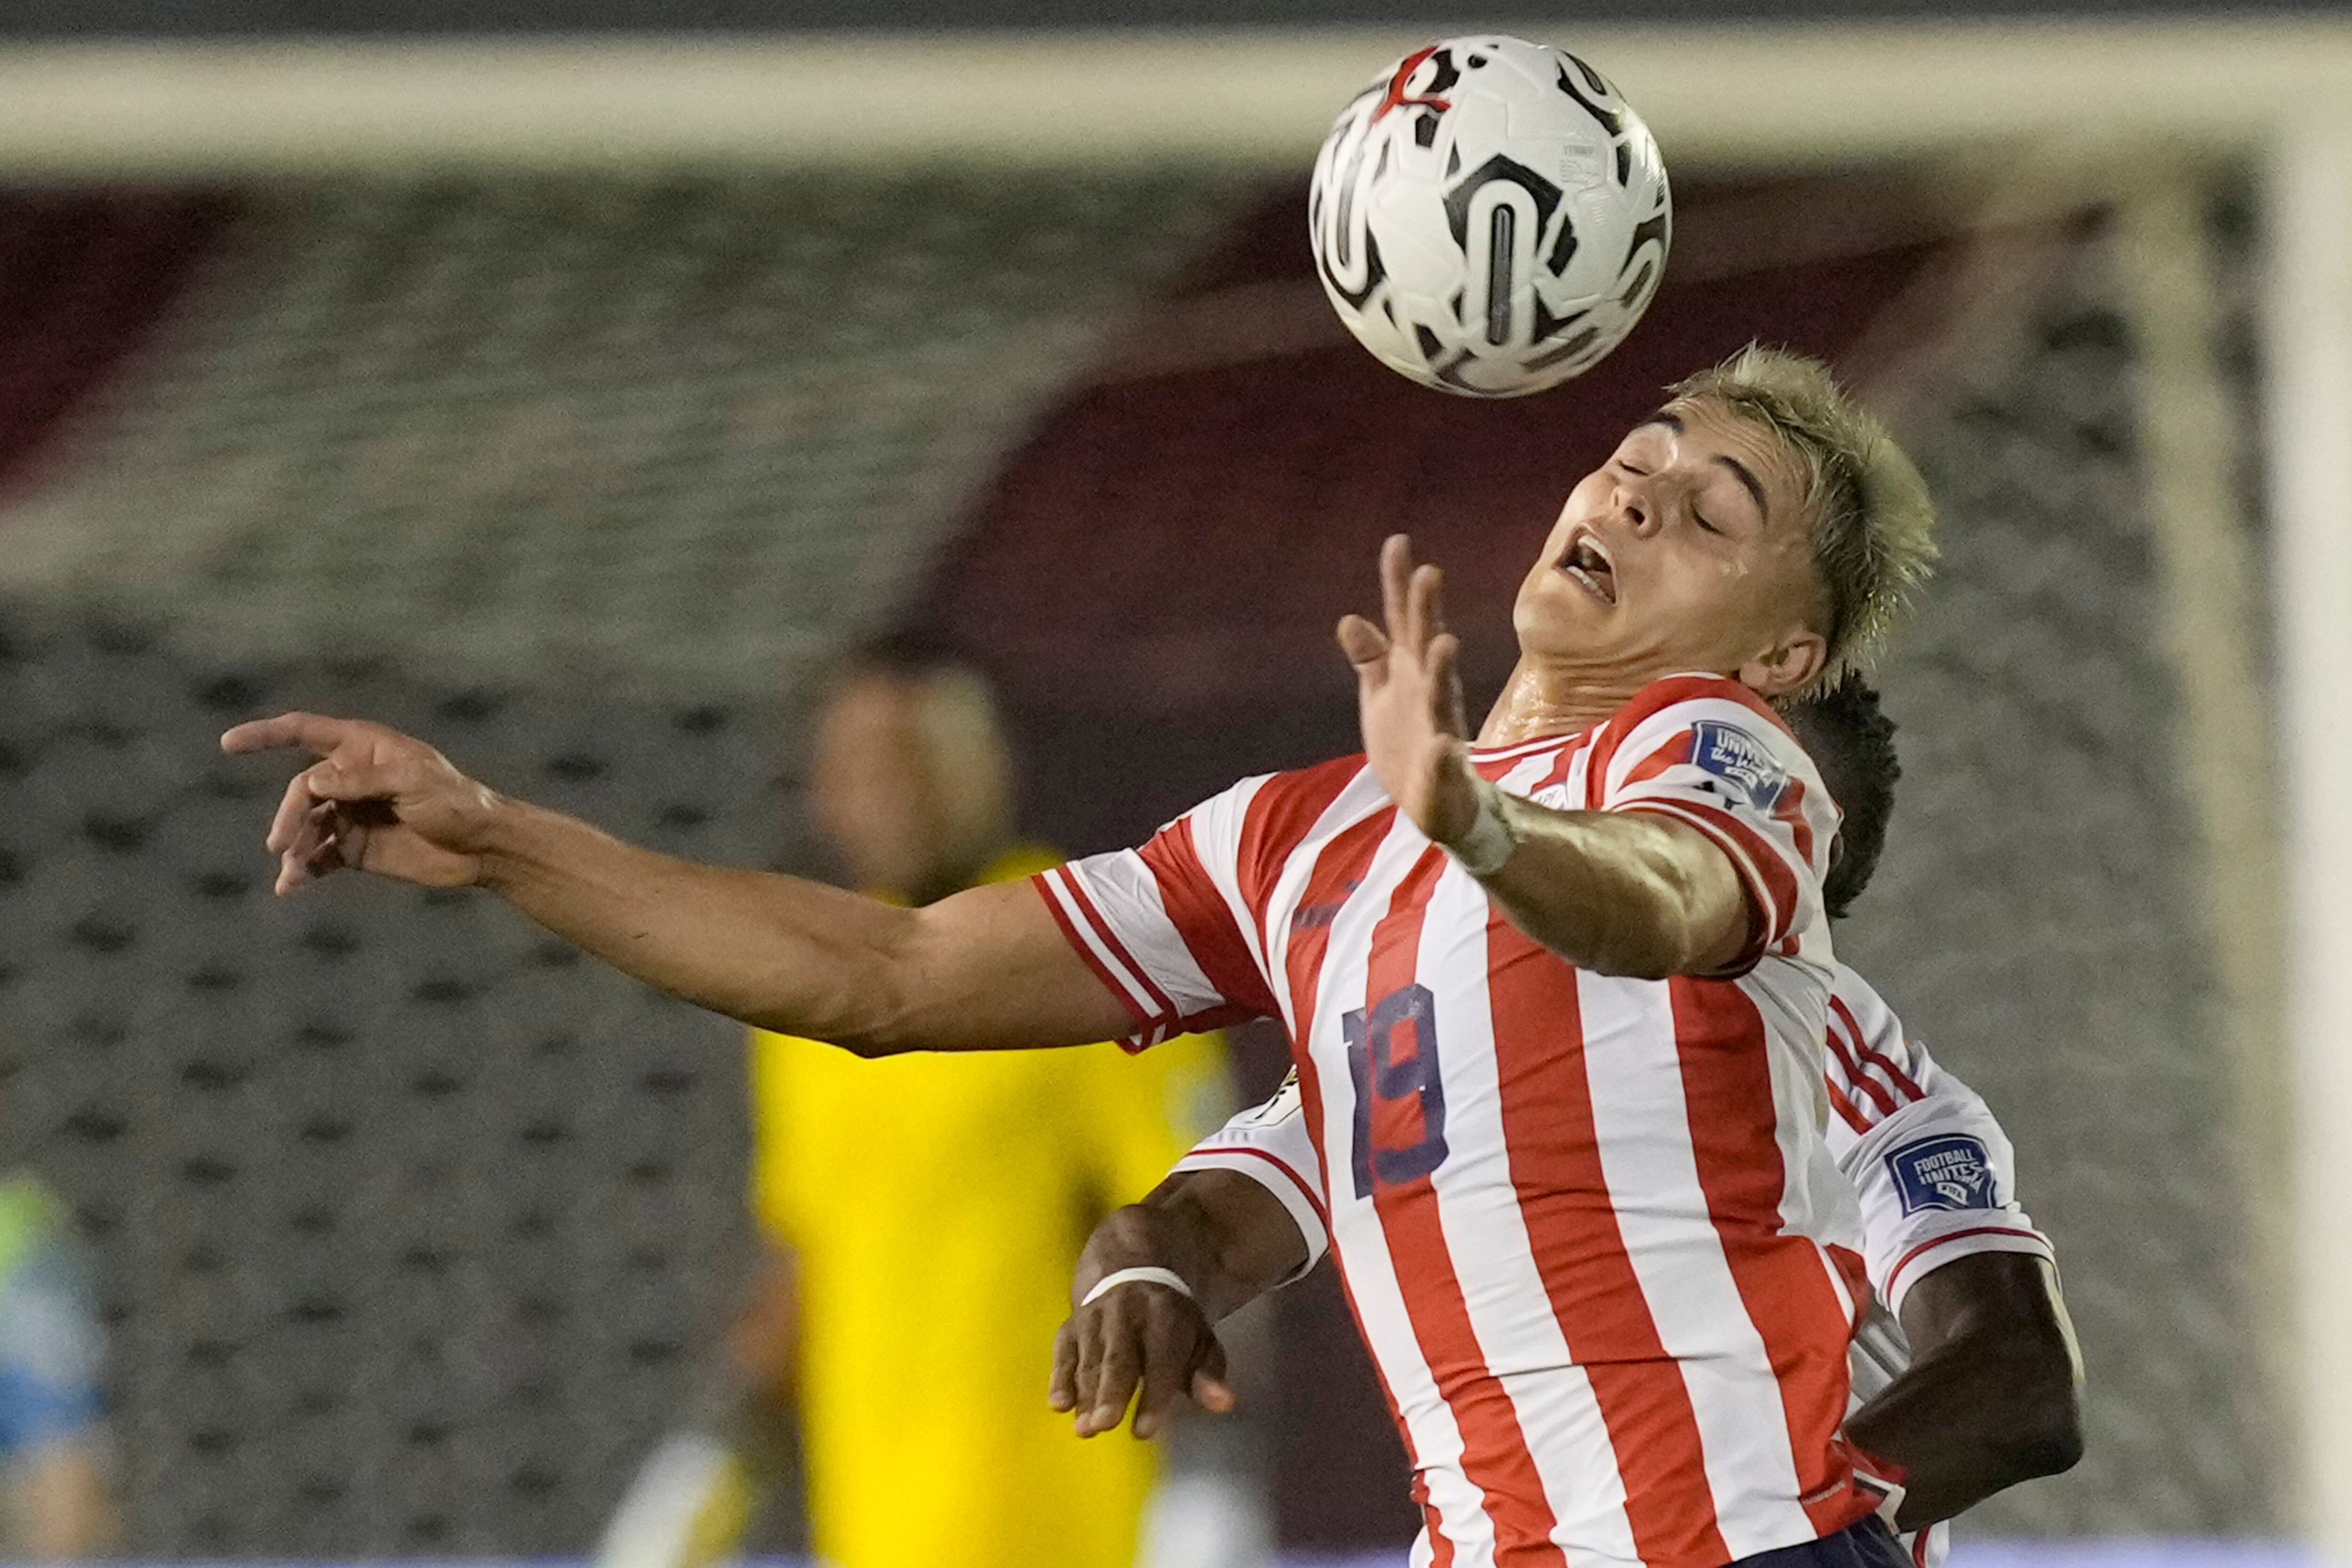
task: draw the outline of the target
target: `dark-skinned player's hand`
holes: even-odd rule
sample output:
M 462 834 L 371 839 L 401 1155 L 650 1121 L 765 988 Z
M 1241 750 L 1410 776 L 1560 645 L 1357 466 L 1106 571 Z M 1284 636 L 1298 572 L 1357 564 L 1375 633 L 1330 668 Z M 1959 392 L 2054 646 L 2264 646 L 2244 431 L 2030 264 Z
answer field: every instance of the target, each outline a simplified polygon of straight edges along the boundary
M 1055 1410 L 1074 1413 L 1076 1436 L 1087 1437 L 1116 1429 L 1134 1405 L 1133 1434 L 1138 1438 L 1150 1439 L 1163 1430 L 1179 1400 L 1188 1395 L 1203 1409 L 1221 1414 L 1232 1410 L 1236 1399 L 1226 1383 L 1225 1352 L 1197 1302 L 1157 1281 L 1136 1280 L 1120 1284 L 1091 1304 L 1076 1307 L 1055 1336 L 1049 1403 Z

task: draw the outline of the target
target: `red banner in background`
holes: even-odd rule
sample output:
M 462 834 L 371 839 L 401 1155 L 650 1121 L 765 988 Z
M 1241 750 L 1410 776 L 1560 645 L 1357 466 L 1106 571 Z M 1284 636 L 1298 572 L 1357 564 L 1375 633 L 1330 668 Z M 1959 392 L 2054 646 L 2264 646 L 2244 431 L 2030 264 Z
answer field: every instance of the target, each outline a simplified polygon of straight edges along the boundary
M 235 205 L 224 196 L 204 193 L 18 191 L 0 194 L 0 505 L 23 493 L 37 478 L 40 455 L 79 407 L 154 331 L 235 217 Z

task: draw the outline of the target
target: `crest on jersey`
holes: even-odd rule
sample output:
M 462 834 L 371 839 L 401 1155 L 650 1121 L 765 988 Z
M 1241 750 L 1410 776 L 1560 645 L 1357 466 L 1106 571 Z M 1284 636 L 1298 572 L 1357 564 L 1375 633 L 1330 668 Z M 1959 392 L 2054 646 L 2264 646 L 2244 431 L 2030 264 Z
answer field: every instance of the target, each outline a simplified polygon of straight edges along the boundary
M 1703 771 L 1716 776 L 1743 794 L 1758 810 L 1769 813 L 1777 806 L 1789 785 L 1789 776 L 1762 741 L 1736 725 L 1711 720 L 1699 721 L 1694 728 L 1691 761 Z
M 1999 1205 L 1995 1177 L 1985 1144 L 1974 1136 L 1953 1134 L 1922 1140 L 1898 1148 L 1885 1157 L 1906 1215 L 1931 1209 L 1946 1210 L 1992 1209 Z

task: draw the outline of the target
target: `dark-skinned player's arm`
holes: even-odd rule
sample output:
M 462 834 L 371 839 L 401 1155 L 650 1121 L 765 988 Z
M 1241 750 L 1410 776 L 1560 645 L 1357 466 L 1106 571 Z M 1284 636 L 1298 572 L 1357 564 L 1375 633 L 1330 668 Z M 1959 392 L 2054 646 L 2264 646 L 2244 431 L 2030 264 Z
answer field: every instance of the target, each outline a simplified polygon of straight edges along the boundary
M 2071 1468 L 2083 1448 L 2079 1400 L 2083 1372 L 2074 1333 L 2048 1260 L 2027 1254 L 1989 1251 L 1955 1259 L 1921 1277 L 1904 1296 L 1899 1317 L 1914 1357 L 1912 1363 L 1846 1422 L 1847 1435 L 1866 1452 L 1900 1465 L 1906 1489 L 1895 1521 L 1903 1530 L 1921 1529 L 1952 1516 L 2011 1485 Z
M 1232 1409 L 1234 1396 L 1225 1383 L 1225 1358 L 1213 1324 L 1300 1272 L 1310 1256 L 1297 1223 L 1264 1184 L 1232 1171 L 1176 1171 L 1139 1203 L 1116 1210 L 1095 1227 L 1081 1255 L 1072 1284 L 1072 1313 L 1056 1335 L 1048 1403 L 1074 1415 L 1076 1435 L 1084 1437 L 1116 1429 L 1133 1403 L 1135 1436 L 1155 1436 L 1182 1397 L 1217 1413 Z M 1170 1268 L 1186 1281 L 1192 1297 L 1151 1281 L 1131 1283 L 1086 1301 L 1097 1283 L 1114 1271 L 1137 1268 Z
M 1478 879 L 1522 932 L 1580 966 L 1603 973 L 1647 978 L 1718 973 L 1750 948 L 1757 916 L 1737 869 L 1724 850 L 1693 826 L 1658 816 L 1620 812 L 1559 811 L 1517 796 L 1489 796 L 1516 842 L 1505 862 Z M 1479 816 L 1479 793 L 1467 756 L 1467 726 L 1457 669 L 1458 641 L 1443 625 L 1439 569 L 1412 563 L 1409 542 L 1401 534 L 1386 541 L 1381 561 L 1385 630 L 1355 615 L 1339 622 L 1338 639 L 1359 677 L 1360 717 L 1368 759 L 1393 802 L 1433 841 L 1461 855 Z
M 355 868 L 433 887 L 485 886 L 549 930 L 652 986 L 752 1025 L 836 1043 L 865 1056 L 914 1049 L 1018 1048 L 1086 1044 L 1130 1033 L 1134 1016 L 1066 941 L 1037 891 L 1019 883 L 978 888 L 914 910 L 787 876 L 688 863 L 631 846 L 569 816 L 504 797 L 465 775 L 426 743 L 370 722 L 292 713 L 234 727 L 221 740 L 232 754 L 297 748 L 319 758 L 291 781 L 266 838 L 279 858 L 280 894 L 336 869 Z

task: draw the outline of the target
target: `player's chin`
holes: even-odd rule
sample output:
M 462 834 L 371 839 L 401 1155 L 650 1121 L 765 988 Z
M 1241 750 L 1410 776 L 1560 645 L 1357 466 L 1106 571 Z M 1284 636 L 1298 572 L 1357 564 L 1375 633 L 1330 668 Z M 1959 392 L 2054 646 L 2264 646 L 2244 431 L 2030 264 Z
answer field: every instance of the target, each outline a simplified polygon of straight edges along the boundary
M 1542 577 L 1529 581 L 1523 588 L 1514 606 L 1514 624 L 1522 647 L 1531 652 L 1546 650 L 1560 652 L 1588 651 L 1595 637 L 1617 623 L 1622 605 L 1603 600 L 1561 572 L 1548 570 Z

